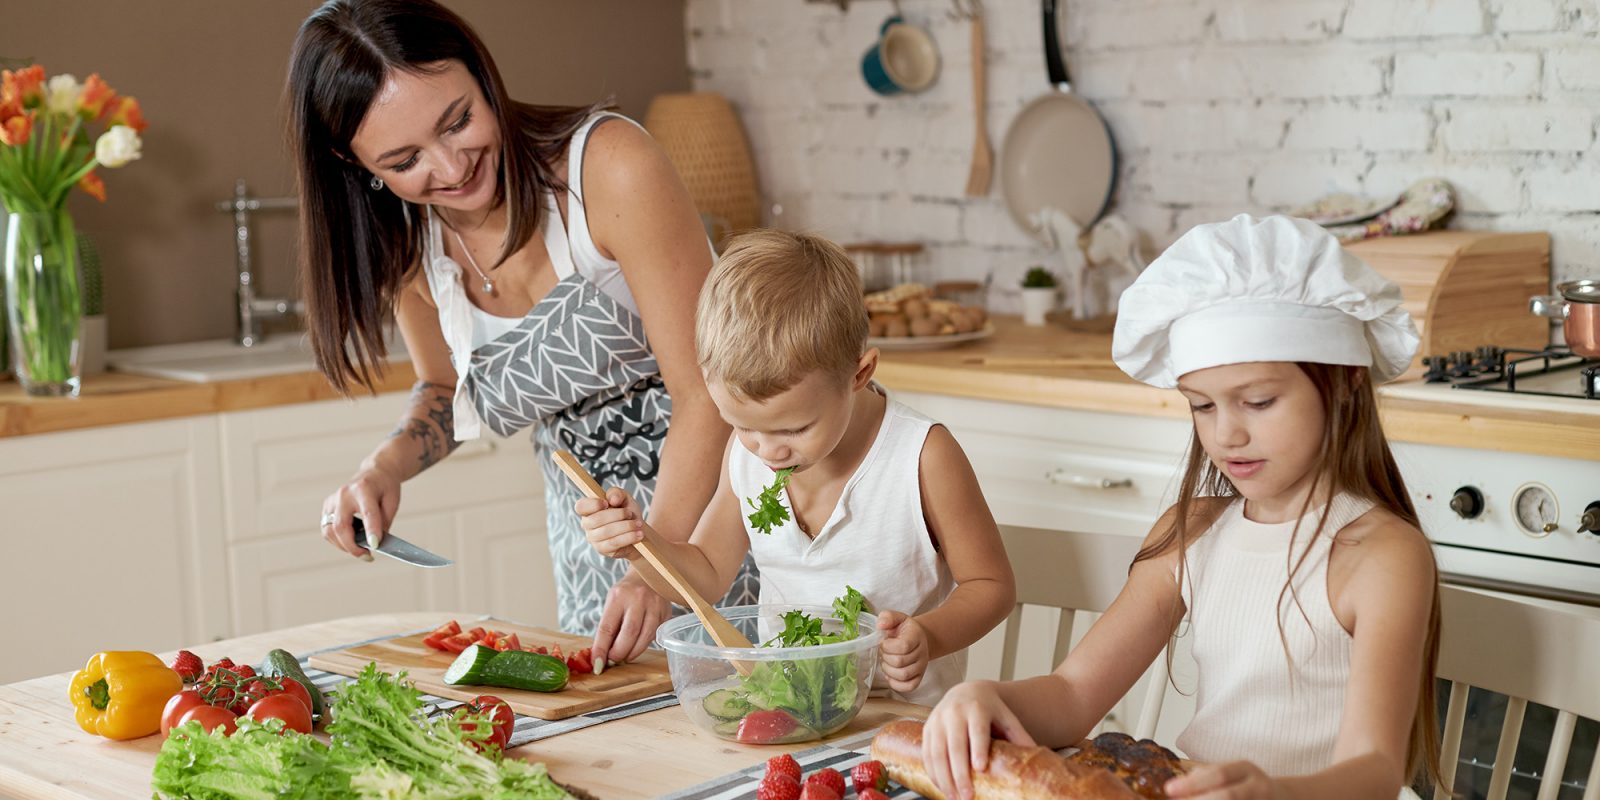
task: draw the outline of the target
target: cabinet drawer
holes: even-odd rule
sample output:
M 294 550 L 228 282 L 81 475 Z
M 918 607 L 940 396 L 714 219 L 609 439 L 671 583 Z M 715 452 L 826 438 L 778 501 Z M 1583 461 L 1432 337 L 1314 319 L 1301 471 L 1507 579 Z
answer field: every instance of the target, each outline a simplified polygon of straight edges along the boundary
M 1190 436 L 1188 421 L 1038 407 L 914 393 L 898 393 L 897 398 L 946 425 L 963 448 L 976 473 L 992 512 L 1001 524 L 1143 536 L 1172 498 Z

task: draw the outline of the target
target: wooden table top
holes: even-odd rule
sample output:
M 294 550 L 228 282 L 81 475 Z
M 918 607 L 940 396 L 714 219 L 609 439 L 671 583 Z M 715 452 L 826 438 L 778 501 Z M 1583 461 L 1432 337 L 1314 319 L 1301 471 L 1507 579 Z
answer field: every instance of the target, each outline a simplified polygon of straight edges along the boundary
M 687 787 L 757 764 L 778 753 L 812 748 L 817 742 L 757 747 L 723 741 L 696 727 L 675 705 L 532 742 L 509 752 L 514 757 L 546 764 L 554 780 L 602 798 L 645 798 Z M 60 673 L 0 687 L 0 796 L 29 800 L 74 800 L 148 797 L 150 774 L 163 739 L 157 735 L 120 743 L 82 732 L 74 721 L 67 693 L 71 673 Z M 241 662 L 258 663 L 270 649 L 282 647 L 296 654 L 385 635 L 436 626 L 450 619 L 471 619 L 471 613 L 414 612 L 354 617 L 188 647 L 208 662 L 226 656 Z M 885 699 L 872 699 L 850 725 L 829 739 L 854 736 L 900 717 L 926 717 L 927 708 Z

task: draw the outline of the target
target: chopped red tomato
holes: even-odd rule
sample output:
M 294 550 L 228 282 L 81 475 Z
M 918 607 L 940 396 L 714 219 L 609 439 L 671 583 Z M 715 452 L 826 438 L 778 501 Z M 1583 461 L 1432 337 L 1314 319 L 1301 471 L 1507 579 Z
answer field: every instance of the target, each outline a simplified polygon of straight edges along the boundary
M 567 657 L 566 662 L 570 671 L 580 674 L 591 674 L 593 671 L 593 664 L 591 648 L 587 647 Z
M 552 645 L 549 654 L 558 660 L 565 660 L 559 644 Z
M 475 643 L 474 639 L 466 631 L 452 636 L 447 637 L 440 642 L 442 649 L 455 653 L 463 652 L 466 648 Z
M 532 653 L 548 655 L 548 648 L 542 645 L 526 646 L 524 649 Z
M 454 635 L 460 633 L 462 629 L 455 620 L 451 620 L 435 629 L 430 635 L 442 635 L 440 638 Z
M 516 634 L 513 633 L 508 635 L 497 638 L 492 646 L 496 650 L 500 651 L 513 650 L 521 650 L 522 646 Z
M 473 641 L 480 640 L 487 632 L 483 627 L 474 627 L 466 631 Z

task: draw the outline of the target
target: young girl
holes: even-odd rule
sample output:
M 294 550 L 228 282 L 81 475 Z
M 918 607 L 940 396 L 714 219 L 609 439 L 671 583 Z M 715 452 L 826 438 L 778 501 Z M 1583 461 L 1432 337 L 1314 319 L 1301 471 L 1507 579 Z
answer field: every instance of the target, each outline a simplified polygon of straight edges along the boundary
M 1122 296 L 1113 350 L 1117 363 L 1132 376 L 1155 386 L 1178 388 L 1191 405 L 1194 435 L 1178 501 L 1155 523 L 1116 601 L 1053 674 L 1013 682 L 969 681 L 952 690 L 930 715 L 922 742 L 928 772 L 949 797 L 972 797 L 971 772 L 985 770 L 991 737 L 1058 748 L 1080 741 L 1142 674 L 1188 615 L 1199 672 L 1196 715 L 1176 744 L 1201 765 L 1165 786 L 1170 798 L 1394 798 L 1410 780 L 1434 772 L 1437 753 L 1432 685 L 1437 649 L 1438 589 L 1432 553 L 1380 428 L 1373 387 L 1407 368 L 1419 341 L 1396 286 L 1347 253 L 1318 225 L 1283 217 L 1241 217 L 1197 227 L 1179 240 Z

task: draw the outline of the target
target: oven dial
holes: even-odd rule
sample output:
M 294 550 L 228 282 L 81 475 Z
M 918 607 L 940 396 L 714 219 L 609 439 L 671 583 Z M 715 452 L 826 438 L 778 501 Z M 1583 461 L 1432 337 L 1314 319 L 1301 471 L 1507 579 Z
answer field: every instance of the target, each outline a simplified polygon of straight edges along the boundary
M 1513 506 L 1516 522 L 1523 531 L 1534 537 L 1544 537 L 1559 528 L 1559 509 L 1555 495 L 1548 487 L 1537 483 L 1529 483 L 1519 488 L 1514 495 Z
M 1449 507 L 1462 519 L 1474 519 L 1480 516 L 1484 509 L 1484 497 L 1480 490 L 1472 486 L 1464 486 L 1457 489 L 1449 502 Z
M 1578 533 L 1586 532 L 1600 536 L 1600 500 L 1589 504 L 1580 518 Z

